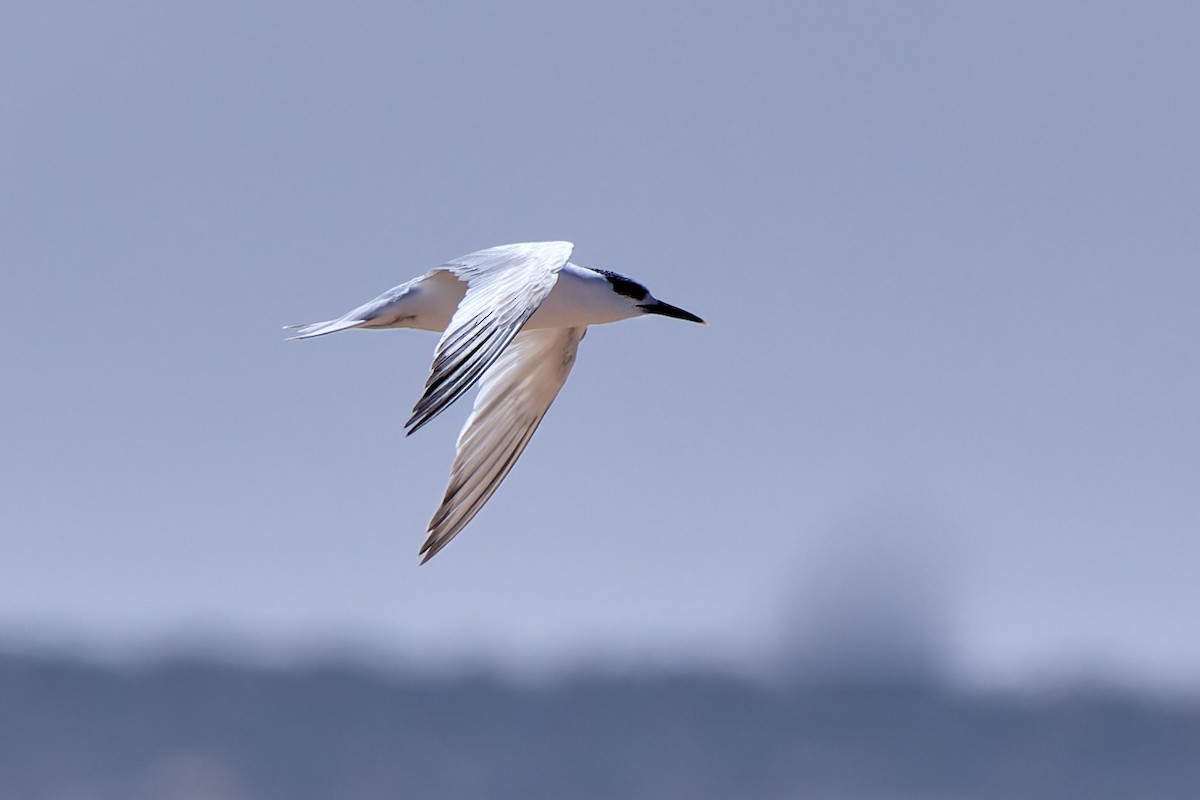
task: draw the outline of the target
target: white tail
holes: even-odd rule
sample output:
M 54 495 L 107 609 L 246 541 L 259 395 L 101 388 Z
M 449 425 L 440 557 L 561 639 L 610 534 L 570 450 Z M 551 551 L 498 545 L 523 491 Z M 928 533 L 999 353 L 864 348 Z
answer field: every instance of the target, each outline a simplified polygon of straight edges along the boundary
M 288 340 L 305 339 L 323 335 L 361 326 L 367 320 L 355 319 L 347 319 L 343 319 L 298 325 L 290 325 L 284 326 L 284 330 L 296 330 L 295 334 L 289 337 Z

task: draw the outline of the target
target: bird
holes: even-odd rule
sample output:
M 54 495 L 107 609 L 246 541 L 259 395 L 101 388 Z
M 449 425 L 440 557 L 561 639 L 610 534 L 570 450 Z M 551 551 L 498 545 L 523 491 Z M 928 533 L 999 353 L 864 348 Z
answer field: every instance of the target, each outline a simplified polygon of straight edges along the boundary
M 424 390 L 405 425 L 408 436 L 424 426 L 478 383 L 479 388 L 472 410 L 459 436 L 447 488 L 418 554 L 422 565 L 439 552 L 474 518 L 511 470 L 565 382 L 588 327 L 653 314 L 707 325 L 701 317 L 655 298 L 644 285 L 619 273 L 570 263 L 574 245 L 564 240 L 501 245 L 477 251 L 440 265 L 331 321 L 285 326 L 291 340 L 307 339 L 350 329 L 410 328 L 441 332 Z

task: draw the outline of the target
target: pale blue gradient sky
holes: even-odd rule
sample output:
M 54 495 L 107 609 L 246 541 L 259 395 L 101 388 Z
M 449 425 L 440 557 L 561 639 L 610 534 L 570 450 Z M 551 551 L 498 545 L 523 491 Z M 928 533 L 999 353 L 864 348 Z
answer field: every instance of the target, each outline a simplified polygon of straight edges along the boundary
M 1157 683 L 1200 685 L 1200 224 L 1200 8 L 1191 3 L 329 3 L 111 3 L 8 2 L 0 15 L 0 310 L 8 330 L 0 355 L 0 638 L 65 639 L 120 646 L 203 632 L 265 648 L 347 642 L 432 660 L 468 654 L 527 668 L 586 658 L 704 659 L 741 667 L 824 646 L 847 598 L 919 610 L 899 621 L 968 679 L 1008 682 L 1062 670 L 1103 670 Z M 592 330 L 565 390 L 510 479 L 471 526 L 429 566 L 417 569 L 416 549 L 443 488 L 465 403 L 408 440 L 400 427 L 419 392 L 435 339 L 419 332 L 358 333 L 284 345 L 278 325 L 330 317 L 452 256 L 497 243 L 552 238 L 575 240 L 577 262 L 626 272 L 712 323 L 707 329 L 653 318 Z

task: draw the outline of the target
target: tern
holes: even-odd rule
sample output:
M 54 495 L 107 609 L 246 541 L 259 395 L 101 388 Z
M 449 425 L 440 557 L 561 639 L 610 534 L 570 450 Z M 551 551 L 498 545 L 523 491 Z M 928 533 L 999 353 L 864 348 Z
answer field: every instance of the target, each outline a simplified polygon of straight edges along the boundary
M 440 551 L 476 515 L 511 470 L 568 377 L 587 327 L 651 314 L 706 324 L 699 316 L 657 299 L 640 283 L 614 272 L 571 264 L 573 243 L 557 241 L 505 245 L 477 251 L 443 264 L 330 321 L 285 327 L 296 332 L 289 339 L 305 339 L 349 329 L 411 328 L 442 332 L 424 390 L 405 426 L 412 435 L 477 383 L 481 386 L 459 439 L 445 496 L 431 520 L 420 553 L 422 565 Z

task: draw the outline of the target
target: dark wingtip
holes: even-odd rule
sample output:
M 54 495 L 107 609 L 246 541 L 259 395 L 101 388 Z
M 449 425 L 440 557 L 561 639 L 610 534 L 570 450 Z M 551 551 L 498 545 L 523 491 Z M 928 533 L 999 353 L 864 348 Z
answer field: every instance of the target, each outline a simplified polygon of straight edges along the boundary
M 435 544 L 432 538 L 427 538 L 421 547 L 418 553 L 421 557 L 419 565 L 423 565 L 436 555 L 444 546 L 448 540 L 444 540 Z
M 419 414 L 414 413 L 404 425 L 406 431 L 405 435 L 410 436 L 422 427 L 428 420 L 419 420 Z

